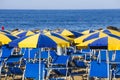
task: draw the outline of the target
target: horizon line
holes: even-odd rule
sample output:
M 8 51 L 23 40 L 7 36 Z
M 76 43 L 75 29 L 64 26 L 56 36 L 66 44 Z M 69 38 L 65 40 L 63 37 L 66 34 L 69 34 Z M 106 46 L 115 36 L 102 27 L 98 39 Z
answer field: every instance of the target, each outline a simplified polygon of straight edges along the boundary
M 112 9 L 108 8 L 109 9 L 105 8 L 107 9 L 103 9 L 97 8 L 99 9 L 0 9 L 1 10 L 119 10 L 120 8 L 110 8 Z

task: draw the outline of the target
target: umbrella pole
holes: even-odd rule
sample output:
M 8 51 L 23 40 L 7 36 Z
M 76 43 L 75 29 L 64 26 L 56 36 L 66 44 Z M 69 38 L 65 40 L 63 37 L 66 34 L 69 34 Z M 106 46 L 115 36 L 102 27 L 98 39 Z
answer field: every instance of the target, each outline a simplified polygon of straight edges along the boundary
M 48 49 L 48 67 L 49 69 L 50 59 L 50 49 Z
M 29 47 L 28 58 L 29 63 L 30 61 L 30 53 L 31 49 Z
M 108 76 L 107 80 L 111 79 L 110 78 L 109 67 L 109 54 L 108 50 L 106 50 L 106 54 L 107 60 L 107 66 Z
M 39 77 L 38 75 L 39 79 L 40 80 L 40 76 L 41 72 L 40 72 L 41 70 L 40 65 L 41 67 L 41 48 L 39 48 Z

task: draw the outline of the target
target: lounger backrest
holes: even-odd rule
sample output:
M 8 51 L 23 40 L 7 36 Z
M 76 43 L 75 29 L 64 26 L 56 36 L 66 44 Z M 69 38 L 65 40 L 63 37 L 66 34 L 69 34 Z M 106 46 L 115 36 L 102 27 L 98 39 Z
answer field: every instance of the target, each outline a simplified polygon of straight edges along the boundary
M 90 64 L 90 75 L 88 76 L 92 77 L 105 78 L 109 77 L 108 76 L 108 74 L 107 63 L 105 62 L 98 63 L 97 61 L 92 61 Z
M 57 59 L 58 56 L 55 51 L 51 50 L 50 53 L 51 58 L 52 56 L 53 61 Z
M 25 73 L 25 77 L 28 78 L 38 79 L 39 77 L 39 63 L 27 63 L 26 66 Z M 44 63 L 40 63 L 40 80 L 44 80 L 45 72 L 44 73 L 45 69 L 45 64 Z
M 12 54 L 13 48 L 3 47 L 2 49 L 2 53 L 1 58 L 7 58 Z

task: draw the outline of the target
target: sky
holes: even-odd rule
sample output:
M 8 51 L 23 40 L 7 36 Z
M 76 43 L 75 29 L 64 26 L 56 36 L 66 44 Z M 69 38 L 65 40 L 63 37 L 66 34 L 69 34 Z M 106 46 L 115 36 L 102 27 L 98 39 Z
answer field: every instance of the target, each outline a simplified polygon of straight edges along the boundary
M 0 0 L 0 9 L 120 9 L 120 0 Z

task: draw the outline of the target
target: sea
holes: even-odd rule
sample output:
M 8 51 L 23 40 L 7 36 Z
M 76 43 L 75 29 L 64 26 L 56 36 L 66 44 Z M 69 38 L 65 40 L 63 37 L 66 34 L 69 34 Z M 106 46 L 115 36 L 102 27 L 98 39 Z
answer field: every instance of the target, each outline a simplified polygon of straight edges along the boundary
M 45 30 L 43 29 L 48 29 L 52 30 L 57 29 L 67 29 L 77 31 L 81 31 L 89 29 L 94 30 L 101 28 L 105 29 L 108 26 L 114 26 L 120 28 L 120 9 L 102 9 L 96 10 L 98 9 L 88 10 L 6 10 L 2 9 L 1 11 L 0 9 L 0 27 L 3 26 L 8 30 L 17 29 L 31 30 L 36 29 Z

